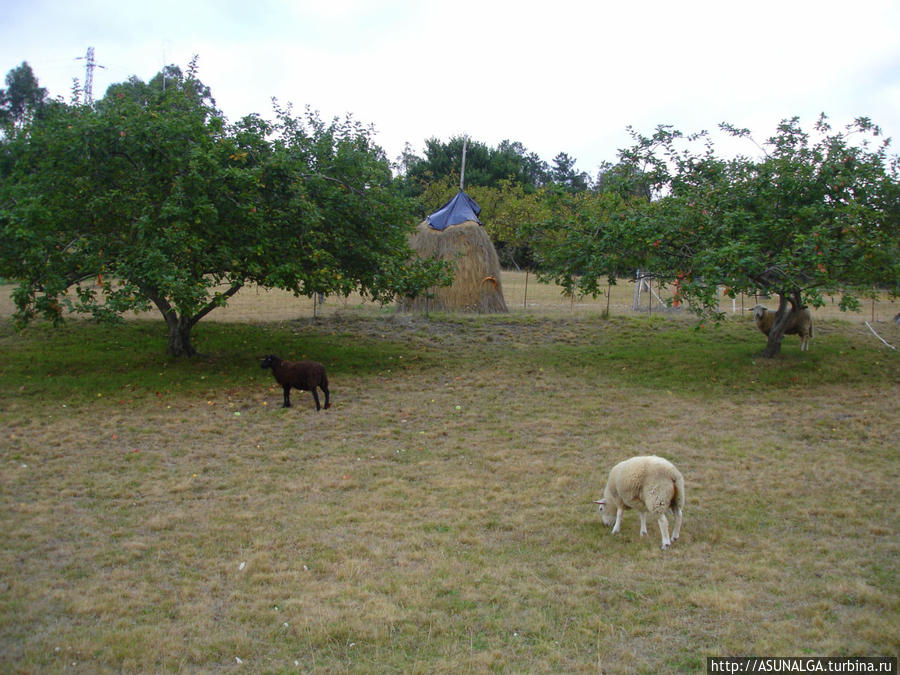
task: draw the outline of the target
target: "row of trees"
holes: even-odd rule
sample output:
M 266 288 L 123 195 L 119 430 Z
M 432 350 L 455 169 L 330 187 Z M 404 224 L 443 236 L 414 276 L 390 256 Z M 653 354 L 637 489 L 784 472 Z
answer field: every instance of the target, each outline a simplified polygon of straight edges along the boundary
M 11 73 L 0 96 L 0 238 L 0 275 L 21 281 L 15 293 L 20 322 L 40 314 L 58 320 L 66 308 L 108 319 L 155 304 L 167 322 L 171 354 L 191 354 L 190 329 L 246 283 L 287 289 L 297 294 L 361 292 L 379 300 L 419 292 L 449 277 L 443 265 L 413 260 L 406 241 L 411 225 L 457 191 L 463 139 L 428 140 L 424 158 L 405 152 L 396 176 L 368 129 L 350 119 L 325 122 L 309 109 L 301 117 L 276 105 L 273 122 L 254 115 L 229 125 L 191 65 L 186 74 L 171 66 L 146 84 L 134 78 L 112 88 L 92 106 L 49 101 L 25 64 Z M 641 267 L 676 287 L 677 297 L 701 314 L 714 314 L 720 285 L 730 294 L 764 292 L 779 297 L 777 317 L 765 353 L 775 355 L 791 313 L 806 304 L 821 305 L 827 294 L 840 294 L 843 307 L 854 308 L 862 294 L 875 288 L 900 289 L 900 198 L 897 161 L 877 126 L 863 117 L 842 130 L 833 130 L 823 115 L 809 134 L 796 119 L 785 120 L 752 156 L 724 156 L 704 134 L 689 137 L 665 125 L 646 137 L 632 130 L 633 144 L 592 181 L 562 152 L 550 167 L 518 143 L 503 142 L 496 149 L 469 140 L 466 157 L 466 190 L 482 205 L 486 225 L 506 265 L 527 265 L 571 292 L 597 295 L 609 284 Z M 750 131 L 723 125 L 725 133 L 750 143 Z M 99 289 L 85 283 L 101 274 L 114 282 Z
M 571 192 L 588 190 L 592 182 L 589 174 L 575 169 L 576 160 L 564 152 L 558 153 L 551 164 L 545 162 L 536 154 L 527 150 L 521 143 L 504 140 L 494 149 L 481 142 L 457 135 L 445 143 L 434 137 L 425 141 L 424 157 L 417 156 L 408 145 L 396 163 L 399 173 L 398 180 L 410 196 L 420 196 L 434 182 L 454 175 L 459 176 L 465 143 L 465 181 L 467 187 L 490 187 L 499 188 L 504 182 L 521 186 L 524 191 L 531 193 L 542 187 L 553 185 L 561 186 Z
M 524 229 L 533 238 L 543 274 L 574 290 L 597 295 L 602 284 L 641 267 L 676 288 L 676 296 L 699 313 L 716 316 L 719 287 L 724 286 L 728 295 L 761 293 L 778 297 L 779 307 L 763 355 L 778 354 L 784 330 L 794 312 L 807 305 L 822 306 L 829 295 L 839 297 L 843 309 L 857 309 L 860 297 L 884 288 L 896 295 L 900 289 L 900 191 L 898 158 L 887 155 L 890 142 L 869 119 L 859 118 L 842 130 L 834 130 L 823 114 L 808 134 L 796 118 L 783 121 L 774 135 L 762 143 L 753 142 L 760 156 L 723 156 L 705 134 L 687 137 L 671 127 L 659 126 L 651 137 L 632 132 L 634 146 L 622 151 L 608 188 L 591 195 L 555 194 L 551 217 Z M 750 130 L 721 125 L 730 137 L 751 141 Z

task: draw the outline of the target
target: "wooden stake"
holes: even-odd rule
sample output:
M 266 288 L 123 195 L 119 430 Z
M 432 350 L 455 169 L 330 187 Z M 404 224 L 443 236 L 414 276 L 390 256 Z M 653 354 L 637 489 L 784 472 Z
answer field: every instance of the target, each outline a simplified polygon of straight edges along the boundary
M 523 303 L 523 309 L 527 309 L 527 293 L 528 287 L 529 271 L 526 267 L 525 287 Z

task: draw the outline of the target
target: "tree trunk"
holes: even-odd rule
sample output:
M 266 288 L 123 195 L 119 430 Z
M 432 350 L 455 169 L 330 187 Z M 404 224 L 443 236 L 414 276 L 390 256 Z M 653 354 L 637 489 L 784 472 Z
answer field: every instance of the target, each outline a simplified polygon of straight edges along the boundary
M 197 354 L 191 343 L 191 332 L 194 322 L 187 320 L 183 317 L 177 317 L 173 312 L 166 316 L 166 322 L 169 329 L 168 348 L 169 354 L 176 357 L 183 356 L 191 357 Z
M 773 324 L 768 333 L 766 346 L 760 356 L 767 358 L 773 358 L 780 354 L 784 332 L 795 312 L 799 311 L 800 305 L 799 293 L 794 291 L 792 299 L 785 293 L 779 293 L 779 306 L 776 312 Z
M 777 335 L 774 324 L 768 335 L 766 347 L 763 350 L 760 355 L 765 358 L 775 358 L 780 352 L 783 333 Z
M 176 310 L 161 293 L 154 288 L 146 286 L 141 286 L 141 292 L 154 303 L 162 314 L 169 332 L 167 352 L 173 357 L 186 356 L 190 357 L 196 355 L 196 351 L 191 344 L 190 335 L 192 329 L 198 318 L 179 316 Z
M 227 300 L 240 290 L 243 284 L 235 282 L 225 293 L 219 293 L 199 311 L 191 316 L 179 315 L 175 307 L 171 305 L 164 295 L 151 286 L 140 285 L 141 292 L 155 304 L 163 316 L 169 331 L 168 346 L 169 354 L 176 357 L 183 356 L 192 357 L 198 353 L 191 344 L 191 331 L 195 324 L 207 314 L 217 307 L 224 305 Z

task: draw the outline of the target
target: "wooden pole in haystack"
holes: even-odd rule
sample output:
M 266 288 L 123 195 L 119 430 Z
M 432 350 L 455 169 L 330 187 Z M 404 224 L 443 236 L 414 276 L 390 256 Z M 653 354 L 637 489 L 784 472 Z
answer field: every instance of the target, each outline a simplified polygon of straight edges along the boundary
M 462 192 L 464 189 L 464 180 L 465 168 L 467 145 L 467 137 L 464 137 L 464 140 L 462 152 L 461 168 L 460 181 L 460 185 L 459 190 Z
M 480 313 L 509 312 L 502 294 L 500 262 L 490 237 L 479 221 L 472 214 L 472 219 L 438 230 L 431 226 L 427 218 L 416 227 L 409 240 L 411 248 L 420 258 L 444 260 L 451 264 L 454 270 L 453 282 L 449 286 L 436 288 L 431 298 L 420 296 L 401 298 L 399 305 L 403 310 L 448 311 L 476 311 Z M 460 175 L 460 193 L 464 193 L 464 179 L 468 137 L 464 137 Z

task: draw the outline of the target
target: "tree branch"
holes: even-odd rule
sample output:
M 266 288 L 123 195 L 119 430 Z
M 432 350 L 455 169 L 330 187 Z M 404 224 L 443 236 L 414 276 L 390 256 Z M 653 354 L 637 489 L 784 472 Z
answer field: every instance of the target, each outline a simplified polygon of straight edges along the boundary
M 157 290 L 139 282 L 138 281 L 137 285 L 141 293 L 153 302 L 162 314 L 167 324 L 177 320 L 177 314 L 165 296 L 160 294 Z
M 190 319 L 190 326 L 192 327 L 204 317 L 219 305 L 218 298 L 223 298 L 227 299 L 231 297 L 241 289 L 243 285 L 242 283 L 234 283 L 228 290 L 221 294 L 216 296 L 201 310 Z
M 343 186 L 348 190 L 360 196 L 365 196 L 365 193 L 342 180 L 325 175 L 316 173 L 318 174 L 299 174 L 299 177 L 304 179 L 317 178 L 336 183 Z

